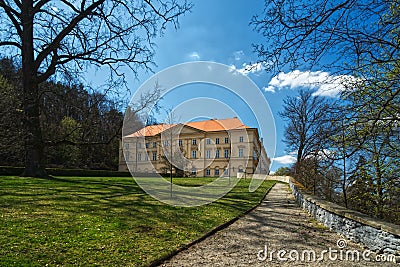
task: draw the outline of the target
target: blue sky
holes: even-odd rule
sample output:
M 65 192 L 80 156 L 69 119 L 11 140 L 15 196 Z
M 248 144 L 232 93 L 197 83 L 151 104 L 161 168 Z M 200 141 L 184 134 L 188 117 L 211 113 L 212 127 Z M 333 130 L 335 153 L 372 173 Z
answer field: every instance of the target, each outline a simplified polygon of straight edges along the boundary
M 158 71 L 173 65 L 190 61 L 202 60 L 203 61 L 212 61 L 228 65 L 233 65 L 238 69 L 243 68 L 243 64 L 249 64 L 258 62 L 259 60 L 253 51 L 252 44 L 262 41 L 259 34 L 253 31 L 249 23 L 253 15 L 255 15 L 263 9 L 263 1 L 245 1 L 239 0 L 233 1 L 219 0 L 217 1 L 204 0 L 200 1 L 195 1 L 192 12 L 180 18 L 180 28 L 177 30 L 169 28 L 163 37 L 156 39 L 157 46 L 156 51 L 155 61 L 158 66 L 154 71 Z M 263 93 L 271 108 L 275 118 L 277 138 L 276 151 L 276 156 L 281 156 L 286 155 L 285 146 L 282 142 L 283 125 L 280 118 L 277 117 L 277 113 L 281 108 L 282 100 L 286 93 L 273 94 L 269 92 Z M 261 89 L 268 84 L 271 77 L 265 70 L 260 72 L 248 74 L 249 78 L 253 80 Z M 275 170 L 283 165 L 275 161 L 271 169 Z M 252 118 L 244 119 L 241 115 L 241 119 L 247 124 L 253 124 Z M 223 93 L 219 92 L 217 98 L 224 98 L 224 103 L 229 96 L 224 97 Z M 250 112 L 243 106 L 242 112 L 248 114 Z M 147 74 L 142 77 L 147 79 L 152 74 Z M 191 90 L 196 90 L 197 86 L 193 85 Z M 267 137 L 263 137 L 267 143 Z M 139 78 L 140 83 L 143 78 Z M 208 85 L 202 85 L 203 88 Z
M 263 11 L 263 1 L 225 0 L 203 0 L 194 2 L 194 6 L 191 12 L 180 18 L 180 27 L 177 31 L 170 26 L 162 37 L 156 39 L 156 54 L 154 60 L 157 65 L 152 71 L 157 72 L 177 64 L 192 61 L 211 61 L 228 65 L 247 76 L 257 85 L 267 101 L 275 119 L 276 131 L 276 152 L 274 156 L 268 151 L 269 155 L 275 159 L 271 167 L 272 171 L 293 162 L 293 154 L 288 151 L 283 141 L 284 123 L 277 113 L 282 110 L 283 100 L 287 95 L 296 95 L 296 90 L 302 87 L 315 89 L 320 95 L 333 96 L 341 89 L 333 80 L 329 84 L 322 85 L 318 82 L 331 78 L 330 74 L 324 70 L 310 72 L 306 70 L 289 70 L 274 77 L 262 67 L 265 62 L 260 62 L 253 50 L 252 43 L 263 43 L 263 37 L 252 29 L 249 23 L 253 15 L 258 14 Z M 193 97 L 206 96 L 208 90 L 210 95 L 235 107 L 243 116 L 240 117 L 244 123 L 253 126 L 254 122 L 245 106 L 241 106 L 239 102 L 216 87 L 204 85 L 192 85 L 188 87 L 186 95 L 180 94 L 181 98 L 185 97 L 189 99 Z M 131 85 L 134 90 L 154 74 L 142 72 L 138 75 L 138 80 L 132 80 Z M 163 104 L 167 107 L 176 106 L 179 102 L 177 97 L 165 97 Z M 215 107 L 215 117 L 224 116 L 224 113 L 218 113 L 219 109 Z M 268 141 L 268 132 L 264 138 L 264 143 Z

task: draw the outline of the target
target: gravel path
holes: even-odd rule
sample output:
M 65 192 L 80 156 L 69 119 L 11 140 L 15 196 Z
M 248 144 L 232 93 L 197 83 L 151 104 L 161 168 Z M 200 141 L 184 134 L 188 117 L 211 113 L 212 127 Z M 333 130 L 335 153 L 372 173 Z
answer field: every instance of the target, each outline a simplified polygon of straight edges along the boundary
M 343 253 L 342 260 L 334 259 L 335 255 L 340 259 L 340 252 L 332 252 L 330 261 L 329 252 L 323 254 L 325 259 L 319 262 L 308 259 L 306 252 L 302 261 L 302 254 L 304 250 L 315 251 L 317 259 L 320 258 L 323 250 L 340 250 L 337 243 L 342 237 L 318 223 L 297 205 L 287 184 L 277 183 L 269 193 L 260 206 L 228 227 L 183 251 L 179 253 L 159 266 L 292 266 L 400 266 L 400 264 L 389 263 L 369 262 L 363 260 L 361 253 L 365 251 L 362 247 L 347 240 L 347 246 L 342 249 Z M 349 255 L 346 261 L 346 254 L 347 250 L 358 250 L 360 254 L 360 261 L 353 260 Z M 277 254 L 278 250 L 285 250 L 286 254 L 281 256 L 289 260 L 279 260 Z M 299 254 L 299 260 L 290 260 L 289 256 L 296 258 L 296 252 L 290 250 L 296 250 Z M 376 255 L 372 253 L 369 257 L 373 261 Z M 265 250 L 267 250 L 267 258 L 263 259 Z

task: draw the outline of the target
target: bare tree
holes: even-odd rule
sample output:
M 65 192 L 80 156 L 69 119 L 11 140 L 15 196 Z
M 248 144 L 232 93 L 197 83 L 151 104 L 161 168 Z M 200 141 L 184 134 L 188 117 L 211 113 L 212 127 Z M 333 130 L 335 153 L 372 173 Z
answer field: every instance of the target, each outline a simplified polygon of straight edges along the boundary
M 383 1 L 367 0 L 342 0 L 338 1 L 316 0 L 266 0 L 263 13 L 253 17 L 251 24 L 265 39 L 263 43 L 253 45 L 261 60 L 266 62 L 265 67 L 277 72 L 301 68 L 307 70 L 320 70 L 333 72 L 333 75 L 352 75 L 353 80 L 344 79 L 340 81 L 346 89 L 340 94 L 344 109 L 339 110 L 332 122 L 337 124 L 331 135 L 320 140 L 329 143 L 328 148 L 336 153 L 324 156 L 332 158 L 343 167 L 341 185 L 346 205 L 346 189 L 351 183 L 347 169 L 351 170 L 351 164 L 358 153 L 371 153 L 374 169 L 396 169 L 399 158 L 400 92 L 400 2 L 396 0 Z M 298 161 L 303 154 L 304 138 L 299 138 L 297 147 L 294 143 L 288 143 L 290 147 L 298 148 Z M 295 126 L 301 126 L 303 122 L 299 121 L 289 130 L 294 132 L 286 135 L 293 136 L 299 129 Z M 377 138 L 385 145 L 383 150 L 377 149 L 373 141 Z M 370 180 L 380 185 L 380 173 L 375 173 L 375 177 Z M 359 172 L 360 180 L 358 185 L 362 183 L 363 172 Z M 378 197 L 384 194 L 378 190 Z M 398 176 L 387 174 L 392 178 Z M 293 112 L 299 111 L 293 108 Z M 388 192 L 396 192 L 384 189 Z
M 191 5 L 184 1 L 180 3 L 174 1 L 124 1 L 112 0 L 82 1 L 20 0 L 0 0 L 0 23 L 2 27 L 0 31 L 0 47 L 3 52 L 18 56 L 21 60 L 23 92 L 22 97 L 24 115 L 25 135 L 25 176 L 41 176 L 46 175 L 42 166 L 43 150 L 43 141 L 40 123 L 40 104 L 39 84 L 48 79 L 57 72 L 66 71 L 70 73 L 81 74 L 84 70 L 84 66 L 87 62 L 97 67 L 107 65 L 111 71 L 110 79 L 115 79 L 123 76 L 122 67 L 127 65 L 135 74 L 138 67 L 149 69 L 152 62 L 153 51 L 152 44 L 152 39 L 162 33 L 168 24 L 178 25 L 178 17 L 190 10 Z
M 336 70 L 353 72 L 359 68 L 385 62 L 392 62 L 399 59 L 399 47 L 398 38 L 393 38 L 398 32 L 400 22 L 398 18 L 399 1 L 351 0 L 332 1 L 320 0 L 274 0 L 265 2 L 264 13 L 253 17 L 252 24 L 257 31 L 266 37 L 265 43 L 254 45 L 261 58 L 269 62 L 268 66 L 279 69 L 288 66 L 295 69 L 299 66 L 310 68 L 316 66 L 331 69 L 335 66 Z
M 305 158 L 312 156 L 317 156 L 322 149 L 322 141 L 325 136 L 330 124 L 329 116 L 330 108 L 329 101 L 325 98 L 313 95 L 313 91 L 309 90 L 300 90 L 298 96 L 292 97 L 287 97 L 284 101 L 284 110 L 278 114 L 288 122 L 285 128 L 285 141 L 290 151 L 296 151 L 297 156 L 296 157 L 297 162 L 296 165 L 300 165 Z
M 400 44 L 399 40 L 400 32 L 400 2 L 396 0 L 387 1 L 363 0 L 343 0 L 339 1 L 313 0 L 274 0 L 265 2 L 265 8 L 263 13 L 253 17 L 252 22 L 253 28 L 265 37 L 265 42 L 253 45 L 261 60 L 267 62 L 265 66 L 271 70 L 280 71 L 286 68 L 293 69 L 297 68 L 314 69 L 352 75 L 358 78 L 352 82 L 345 79 L 340 81 L 343 85 L 353 87 L 342 95 L 346 100 L 356 87 L 364 95 L 352 109 L 356 110 L 360 107 L 367 106 L 374 100 L 378 98 L 374 113 L 369 113 L 368 117 L 373 127 L 377 127 L 377 121 L 384 119 L 399 122 L 400 112 L 398 106 L 400 95 Z M 366 139 L 365 134 L 362 139 Z M 391 116 L 386 115 L 390 112 Z

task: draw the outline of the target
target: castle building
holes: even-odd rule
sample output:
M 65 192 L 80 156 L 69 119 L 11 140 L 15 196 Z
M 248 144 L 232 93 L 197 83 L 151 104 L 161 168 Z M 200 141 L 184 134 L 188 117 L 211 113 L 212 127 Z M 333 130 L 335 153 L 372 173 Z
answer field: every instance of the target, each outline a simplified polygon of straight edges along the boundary
M 236 117 L 227 119 L 215 119 L 175 124 L 160 124 L 147 126 L 134 133 L 123 137 L 120 148 L 119 165 L 119 171 L 129 171 L 139 174 L 148 174 L 155 173 L 166 174 L 171 172 L 177 176 L 211 177 L 230 176 L 243 176 L 255 174 L 268 174 L 271 161 L 265 150 L 257 128 L 252 128 L 245 125 Z

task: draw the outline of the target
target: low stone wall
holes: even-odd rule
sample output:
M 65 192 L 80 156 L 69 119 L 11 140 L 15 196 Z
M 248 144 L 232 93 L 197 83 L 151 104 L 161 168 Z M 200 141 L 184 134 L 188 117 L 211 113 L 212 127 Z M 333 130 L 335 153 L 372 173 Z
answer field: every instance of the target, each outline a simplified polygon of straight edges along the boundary
M 289 184 L 296 199 L 300 206 L 312 215 L 317 220 L 332 230 L 345 236 L 355 242 L 360 243 L 369 249 L 378 253 L 392 254 L 393 255 L 400 256 L 400 226 L 366 216 L 365 214 L 345 208 L 330 202 L 322 200 L 307 194 L 302 189 L 302 185 L 298 183 L 291 177 Z
M 256 179 L 271 180 L 278 181 L 282 182 L 289 183 L 289 181 L 291 177 L 289 176 L 278 176 L 263 174 L 248 174 L 247 173 L 246 178 Z M 238 172 L 238 178 L 242 178 L 244 178 L 244 176 L 242 172 L 240 177 Z

